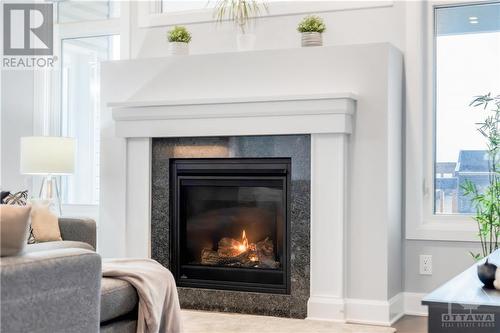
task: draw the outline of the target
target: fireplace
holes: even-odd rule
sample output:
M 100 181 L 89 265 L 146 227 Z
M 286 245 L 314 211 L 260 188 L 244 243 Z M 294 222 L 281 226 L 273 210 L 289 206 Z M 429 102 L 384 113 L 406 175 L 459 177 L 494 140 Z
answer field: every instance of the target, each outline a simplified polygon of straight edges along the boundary
M 290 158 L 220 158 L 196 159 L 170 159 L 170 201 L 172 226 L 171 231 L 171 267 L 179 287 L 188 287 L 290 294 L 289 208 L 291 164 Z

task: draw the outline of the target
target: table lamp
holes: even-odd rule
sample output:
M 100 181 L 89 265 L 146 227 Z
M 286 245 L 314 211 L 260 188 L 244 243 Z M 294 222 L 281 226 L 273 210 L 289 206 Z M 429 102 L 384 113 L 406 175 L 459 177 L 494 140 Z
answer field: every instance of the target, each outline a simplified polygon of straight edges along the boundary
M 56 175 L 68 175 L 74 173 L 75 145 L 75 139 L 66 137 L 40 136 L 34 136 L 30 137 L 22 137 L 20 147 L 20 170 L 22 174 L 37 175 L 41 175 L 45 176 L 40 188 L 39 199 L 49 200 L 53 203 L 57 199 L 57 206 L 60 215 L 62 212 L 61 208 L 60 191 L 57 182 Z

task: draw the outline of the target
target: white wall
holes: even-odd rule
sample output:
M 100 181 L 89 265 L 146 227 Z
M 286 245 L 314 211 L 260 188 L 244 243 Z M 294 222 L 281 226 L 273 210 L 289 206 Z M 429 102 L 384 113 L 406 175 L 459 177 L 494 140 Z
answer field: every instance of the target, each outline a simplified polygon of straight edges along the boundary
M 406 263 L 405 291 L 412 292 L 428 292 L 436 288 L 464 270 L 467 267 L 472 265 L 474 261 L 468 252 L 480 252 L 480 246 L 478 243 L 456 242 L 434 241 L 424 241 L 408 240 L 406 243 L 406 253 L 405 257 Z M 431 254 L 433 257 L 433 275 L 419 275 L 419 254 Z
M 1 77 L 1 163 L 0 189 L 12 191 L 31 190 L 31 177 L 21 175 L 19 171 L 20 155 L 20 137 L 27 136 L 33 135 L 33 124 L 34 120 L 33 107 L 34 86 L 33 71 L 27 70 L 2 70 Z

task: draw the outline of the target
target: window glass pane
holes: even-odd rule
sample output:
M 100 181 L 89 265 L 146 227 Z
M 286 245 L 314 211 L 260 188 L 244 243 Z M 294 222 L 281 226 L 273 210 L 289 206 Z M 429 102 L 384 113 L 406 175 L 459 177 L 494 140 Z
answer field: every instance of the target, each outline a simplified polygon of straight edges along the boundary
M 58 22 L 60 23 L 77 22 L 86 21 L 105 20 L 109 18 L 115 18 L 120 16 L 120 1 L 58 1 Z
M 186 0 L 162 0 L 162 12 L 171 13 L 176 12 L 191 11 L 200 10 L 208 8 L 213 8 L 217 1 L 210 1 L 204 0 L 206 1 Z
M 436 110 L 435 157 L 435 214 L 471 213 L 474 211 L 468 198 L 463 195 L 461 187 L 465 179 L 470 179 L 480 188 L 488 185 L 488 157 L 486 153 L 486 141 L 477 131 L 476 123 L 484 120 L 487 112 L 477 108 L 472 108 L 468 106 L 474 96 L 483 95 L 490 92 L 494 95 L 500 93 L 500 3 L 469 5 L 441 8 L 435 10 L 436 29 L 435 34 L 435 106 Z
M 117 60 L 119 56 L 119 36 L 101 36 L 96 37 L 68 39 L 62 40 L 61 106 L 62 135 L 76 138 L 77 145 L 75 171 L 72 176 L 63 177 L 62 192 L 62 202 L 69 204 L 99 204 L 99 157 L 100 135 L 100 87 L 99 83 L 100 71 L 100 61 Z

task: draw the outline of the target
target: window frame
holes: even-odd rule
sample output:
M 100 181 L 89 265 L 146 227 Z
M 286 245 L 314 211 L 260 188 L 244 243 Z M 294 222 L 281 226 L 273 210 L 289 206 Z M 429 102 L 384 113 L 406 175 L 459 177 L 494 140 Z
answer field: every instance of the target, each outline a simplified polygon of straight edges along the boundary
M 144 28 L 202 23 L 214 22 L 215 19 L 211 8 L 181 12 L 169 13 L 165 13 L 161 11 L 162 5 L 162 0 L 146 0 L 137 2 L 138 16 L 138 27 Z M 395 0 L 376 0 L 365 2 L 356 2 L 314 1 L 310 3 L 307 1 L 296 2 L 279 0 L 267 3 L 269 13 L 262 13 L 261 17 L 268 17 L 290 15 L 307 14 L 334 11 L 375 8 L 390 7 L 394 5 Z
M 60 23 L 57 20 L 57 11 L 54 16 L 54 54 L 57 58 L 53 69 L 49 70 L 47 69 L 37 72 L 34 77 L 35 93 L 35 101 L 37 101 L 34 111 L 34 133 L 41 135 L 61 135 L 62 128 L 61 120 L 62 114 L 61 103 L 62 97 L 61 93 L 62 63 L 62 40 L 67 39 L 119 35 L 120 39 L 124 38 L 128 39 L 129 35 L 128 31 L 122 24 L 122 15 L 129 12 L 129 3 L 124 1 L 121 5 L 120 17 L 89 21 Z M 99 204 L 68 204 L 62 203 L 62 216 L 79 216 L 84 215 L 93 218 L 97 221 L 99 216 Z M 120 58 L 127 58 L 129 54 L 128 49 L 128 42 L 124 45 L 120 42 Z M 36 185 L 41 180 L 35 179 L 33 188 L 37 188 Z M 49 88 L 46 87 L 50 84 Z
M 406 239 L 478 242 L 477 231 L 477 224 L 473 219 L 473 215 L 463 214 L 435 214 L 434 210 L 435 192 L 435 165 L 436 107 L 435 89 L 436 73 L 435 68 L 436 64 L 435 17 L 435 8 L 492 3 L 492 1 L 473 1 L 456 0 L 452 1 L 426 1 L 419 10 L 421 14 L 416 27 L 408 29 L 407 36 L 407 57 L 415 58 L 415 64 L 407 60 L 407 70 L 411 72 L 418 71 L 423 74 L 417 79 L 419 81 L 414 92 L 409 91 L 407 101 L 407 111 L 412 112 L 407 121 L 407 153 L 406 170 L 407 174 L 406 185 Z M 419 142 L 423 145 L 421 149 L 410 149 L 414 154 L 408 154 L 410 142 Z M 411 125 L 412 117 L 415 122 L 415 133 L 411 132 L 408 138 L 408 129 Z M 419 40 L 419 29 L 424 32 L 421 37 L 420 43 L 412 43 L 415 39 Z M 407 8 L 407 19 L 416 13 Z M 422 56 L 422 61 L 416 61 L 418 56 Z M 422 103 L 417 102 L 420 97 Z M 409 28 L 410 22 L 406 22 Z M 412 79 L 410 74 L 408 80 Z

